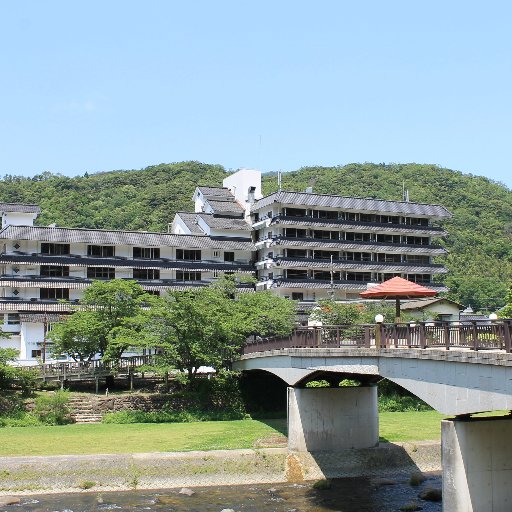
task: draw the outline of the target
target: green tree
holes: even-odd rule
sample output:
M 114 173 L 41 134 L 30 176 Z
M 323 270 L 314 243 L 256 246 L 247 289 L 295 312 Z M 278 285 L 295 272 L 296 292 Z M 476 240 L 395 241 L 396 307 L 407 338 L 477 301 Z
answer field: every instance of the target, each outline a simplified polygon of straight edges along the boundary
M 292 330 L 295 311 L 294 305 L 286 299 L 281 299 L 268 293 L 238 294 L 230 280 L 222 280 L 207 287 L 171 293 L 160 301 L 160 306 L 153 311 L 154 321 L 153 326 L 159 338 L 158 347 L 162 352 L 161 364 L 185 372 L 191 387 L 200 366 L 212 366 L 219 369 L 239 351 L 247 337 L 260 331 L 265 335 L 278 334 L 286 334 Z
M 15 366 L 14 364 L 19 354 L 17 350 L 10 348 L 0 348 L 0 392 L 10 389 L 15 388 L 21 389 L 22 395 L 27 395 L 31 393 L 35 382 L 36 376 L 34 369 Z
M 134 281 L 114 279 L 106 282 L 96 281 L 85 290 L 82 305 L 83 310 L 77 311 L 68 319 L 54 327 L 48 336 L 53 342 L 53 354 L 66 354 L 76 360 L 89 361 L 97 352 L 101 356 L 113 360 L 118 359 L 129 346 L 143 344 L 144 328 L 147 324 L 147 313 L 142 307 L 151 304 L 153 297 L 145 293 L 143 289 Z M 141 338 L 136 338 L 138 332 Z

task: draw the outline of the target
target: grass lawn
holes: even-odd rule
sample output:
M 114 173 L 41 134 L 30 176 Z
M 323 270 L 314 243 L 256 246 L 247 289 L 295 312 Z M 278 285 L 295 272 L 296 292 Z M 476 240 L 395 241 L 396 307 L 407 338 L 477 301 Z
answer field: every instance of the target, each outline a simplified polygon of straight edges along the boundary
M 381 441 L 398 442 L 433 440 L 439 440 L 441 436 L 441 420 L 446 417 L 436 411 L 425 411 L 421 412 L 381 412 L 379 415 L 380 433 Z
M 161 452 L 250 448 L 282 445 L 275 442 L 284 441 L 283 436 L 286 432 L 286 420 L 282 419 L 264 421 L 248 420 L 186 423 L 146 424 L 108 424 L 74 425 L 47 427 L 30 427 L 0 428 L 0 456 L 33 455 L 95 454 L 110 453 Z M 399 442 L 433 440 L 439 440 L 442 415 L 434 410 L 424 412 L 380 412 L 380 441 Z M 503 414 L 497 412 L 485 415 Z
M 207 450 L 251 448 L 256 446 L 265 447 L 265 439 L 271 440 L 267 445 L 272 445 L 271 439 L 282 435 L 279 430 L 285 426 L 285 420 L 269 420 L 265 422 L 252 420 L 209 422 L 153 424 L 101 424 L 40 427 L 17 427 L 0 429 L 0 456 L 32 455 L 91 454 Z

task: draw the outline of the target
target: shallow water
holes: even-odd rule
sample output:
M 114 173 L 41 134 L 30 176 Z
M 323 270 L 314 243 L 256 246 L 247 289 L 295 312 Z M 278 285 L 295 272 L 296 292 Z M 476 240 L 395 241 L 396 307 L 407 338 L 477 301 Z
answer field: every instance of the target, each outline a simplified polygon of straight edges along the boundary
M 432 475 L 419 487 L 410 486 L 406 477 L 393 478 L 394 485 L 382 485 L 385 481 L 365 478 L 349 478 L 333 480 L 330 490 L 314 490 L 311 483 L 303 484 L 264 484 L 256 485 L 194 488 L 195 494 L 188 496 L 179 493 L 179 489 L 172 490 L 115 492 L 47 495 L 22 497 L 21 504 L 0 508 L 0 512 L 12 512 L 19 510 L 38 512 L 96 512 L 114 510 L 121 512 L 163 511 L 170 512 L 220 512 L 224 509 L 232 509 L 237 512 L 397 512 L 403 505 L 416 500 L 424 512 L 441 512 L 441 504 L 422 501 L 417 498 L 418 492 L 427 487 L 441 487 L 441 478 L 437 475 Z

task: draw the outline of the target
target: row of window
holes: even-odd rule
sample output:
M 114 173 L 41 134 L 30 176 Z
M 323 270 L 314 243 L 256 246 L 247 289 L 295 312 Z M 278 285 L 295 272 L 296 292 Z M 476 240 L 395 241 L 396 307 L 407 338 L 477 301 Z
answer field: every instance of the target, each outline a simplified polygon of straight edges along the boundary
M 41 243 L 41 254 L 48 255 L 70 255 L 70 244 L 54 243 Z M 115 257 L 115 246 L 93 245 L 87 245 L 87 255 L 92 257 L 103 258 Z M 152 247 L 133 247 L 133 258 L 138 259 L 160 259 L 160 248 Z M 176 249 L 176 260 L 199 261 L 202 259 L 201 250 L 195 249 Z M 224 261 L 229 262 L 235 261 L 235 253 L 232 251 L 224 251 Z M 220 257 L 222 251 L 214 250 L 214 257 Z
M 393 244 L 426 245 L 430 245 L 430 238 L 426 237 L 391 234 L 382 234 L 367 232 L 350 232 L 322 230 L 315 230 L 295 228 L 285 228 L 283 236 L 289 238 L 311 238 L 323 240 L 335 240 L 363 242 L 372 242 Z M 271 240 L 274 235 L 273 231 L 268 231 L 266 237 Z M 262 229 L 260 234 L 259 232 L 260 240 L 263 233 Z
M 430 264 L 430 257 L 423 255 L 406 255 L 390 253 L 374 253 L 372 258 L 372 253 L 366 252 L 348 252 L 317 250 L 312 250 L 289 248 L 284 250 L 285 257 L 291 258 L 304 259 L 309 258 L 327 260 L 339 260 L 363 262 L 374 261 L 378 262 L 397 263 L 405 262 L 425 265 Z M 273 258 L 273 252 L 267 254 L 268 258 Z
M 51 300 L 69 300 L 70 294 L 69 289 L 63 288 L 40 288 L 40 299 Z M 201 272 L 197 271 L 176 271 L 176 281 L 185 282 L 194 282 L 201 281 L 202 277 Z M 148 274 L 144 274 L 145 277 L 140 277 L 140 279 L 157 279 L 160 277 L 150 277 L 157 274 L 151 274 L 151 272 L 159 272 L 158 270 L 154 271 L 148 268 Z M 112 278 L 115 276 L 102 277 L 106 279 Z M 104 269 L 108 271 L 112 269 Z M 97 279 L 99 274 L 96 274 Z
M 402 224 L 414 226 L 429 226 L 429 218 L 405 217 L 386 215 L 351 212 L 332 210 L 322 210 L 295 208 L 289 208 L 285 207 L 282 210 L 282 216 L 301 218 L 308 217 L 313 219 L 342 220 L 358 222 L 378 223 L 397 224 Z M 259 220 L 259 214 L 255 213 L 253 219 L 255 223 Z M 269 219 L 273 217 L 273 212 L 269 211 L 266 215 Z
M 400 277 L 404 277 L 401 273 L 385 273 L 359 272 L 354 272 L 336 271 L 332 273 L 332 279 L 336 281 L 362 281 L 366 282 L 375 281 L 381 282 L 396 276 Z M 306 280 L 308 279 L 331 280 L 331 272 L 318 270 L 309 271 L 305 269 L 288 269 L 284 271 L 284 277 L 288 279 Z M 431 283 L 432 279 L 430 274 L 406 274 L 406 278 L 410 281 L 418 283 Z M 273 279 L 273 273 L 269 273 L 269 279 Z

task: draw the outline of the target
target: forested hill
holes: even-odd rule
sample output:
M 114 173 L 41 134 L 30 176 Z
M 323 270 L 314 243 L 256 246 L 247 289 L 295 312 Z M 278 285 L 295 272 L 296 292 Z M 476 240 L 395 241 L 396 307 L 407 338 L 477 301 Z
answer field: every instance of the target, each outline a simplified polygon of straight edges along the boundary
M 450 271 L 444 282 L 451 288 L 450 297 L 474 308 L 494 308 L 503 305 L 505 295 L 512 278 L 512 191 L 500 184 L 487 179 L 429 165 L 411 164 L 351 164 L 337 167 L 306 167 L 283 175 L 283 189 L 301 191 L 312 185 L 315 192 L 398 200 L 402 199 L 402 189 L 404 182 L 412 201 L 442 204 L 453 212 L 455 217 L 444 224 L 451 236 L 441 242 L 451 251 L 443 261 Z M 137 230 L 166 231 L 175 211 L 192 209 L 191 198 L 196 184 L 220 186 L 227 173 L 222 166 L 190 162 L 151 166 L 142 170 L 114 171 L 80 176 L 72 178 L 46 173 L 30 178 L 7 176 L 0 180 L 0 201 L 35 203 L 42 207 L 43 213 L 37 222 L 43 225 L 54 222 L 62 226 Z M 264 175 L 264 194 L 277 190 L 276 175 Z

